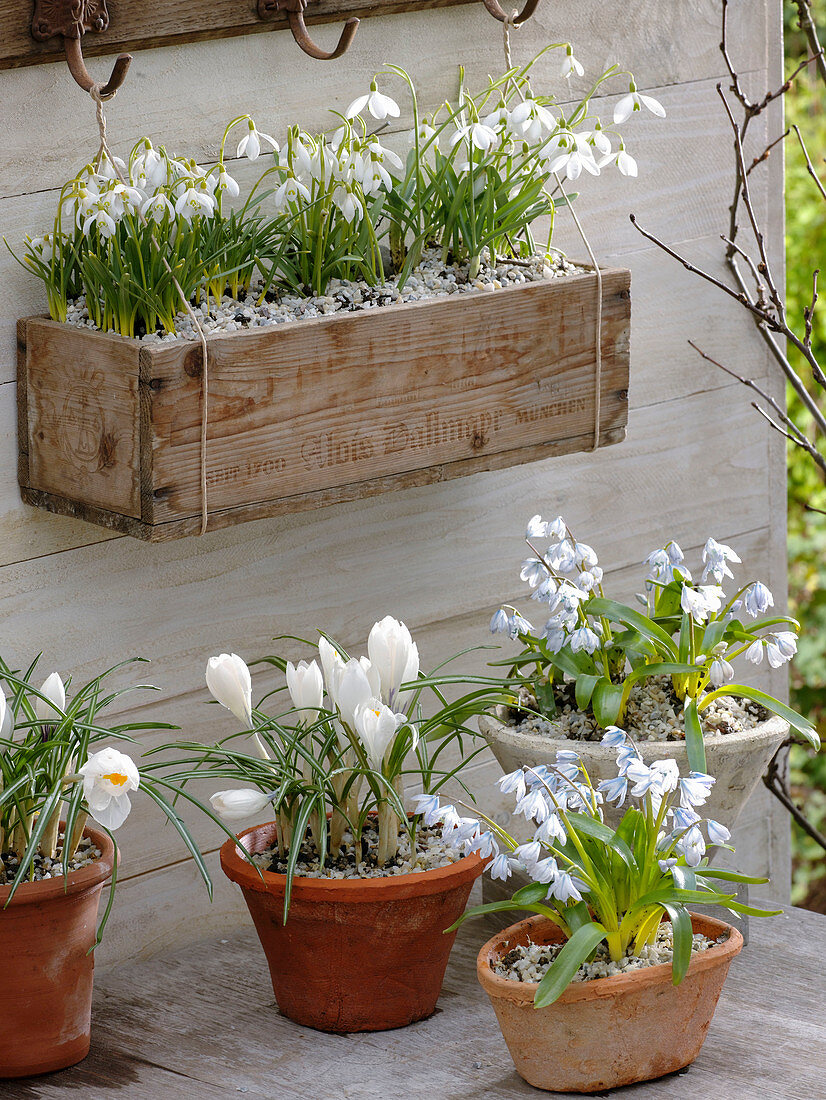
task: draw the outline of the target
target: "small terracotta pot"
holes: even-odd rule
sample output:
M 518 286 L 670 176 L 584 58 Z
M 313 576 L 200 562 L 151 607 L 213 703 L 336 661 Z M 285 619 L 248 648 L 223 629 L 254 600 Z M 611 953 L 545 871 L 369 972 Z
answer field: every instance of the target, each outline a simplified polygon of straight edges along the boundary
M 538 983 L 520 983 L 495 975 L 491 967 L 513 947 L 531 942 L 544 945 L 563 941 L 563 932 L 542 916 L 528 918 L 495 935 L 478 953 L 477 976 L 490 999 L 517 1071 L 529 1084 L 547 1091 L 593 1093 L 659 1077 L 688 1066 L 697 1057 L 707 1032 L 731 962 L 744 945 L 740 932 L 722 921 L 692 914 L 693 930 L 713 940 L 727 933 L 728 939 L 693 957 L 688 972 L 679 987 L 672 986 L 671 963 L 569 986 L 555 1003 L 539 1010 L 532 1005 Z
M 221 847 L 221 866 L 229 878 L 240 885 L 268 961 L 274 991 L 281 1013 L 298 1023 L 327 1032 L 379 1031 L 404 1026 L 433 1014 L 456 933 L 443 933 L 463 913 L 474 880 L 481 875 L 485 862 L 475 853 L 450 866 L 419 873 L 371 879 L 336 879 L 294 878 L 287 924 L 283 923 L 286 875 L 256 871 L 229 840 Z M 275 842 L 276 826 L 272 823 L 251 828 L 238 836 L 250 853 L 265 851 Z
M 79 1063 L 89 1052 L 94 955 L 87 954 L 95 941 L 99 901 L 103 886 L 113 872 L 115 853 L 113 842 L 108 836 L 88 827 L 84 832 L 101 852 L 101 858 L 65 877 L 22 884 L 6 906 L 11 887 L 0 886 L 0 935 L 5 953 L 0 971 L 0 1077 L 5 1078 L 44 1074 Z

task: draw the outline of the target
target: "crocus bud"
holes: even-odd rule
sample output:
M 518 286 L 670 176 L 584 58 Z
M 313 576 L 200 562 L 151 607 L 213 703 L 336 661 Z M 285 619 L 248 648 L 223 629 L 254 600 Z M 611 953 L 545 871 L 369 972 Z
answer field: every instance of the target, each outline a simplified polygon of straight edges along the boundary
M 310 723 L 316 721 L 323 699 L 324 687 L 321 669 L 315 660 L 309 663 L 302 660 L 296 667 L 289 661 L 286 667 L 286 676 L 289 693 L 298 714 L 299 721 Z
M 91 755 L 79 772 L 83 779 L 83 791 L 91 816 L 107 829 L 114 830 L 120 827 L 128 817 L 131 807 L 128 792 L 139 789 L 140 779 L 138 770 L 131 758 L 113 747 L 108 747 Z
M 11 729 L 7 734 L 7 727 L 11 724 L 7 722 L 7 717 L 10 718 L 10 711 L 8 711 L 6 697 L 1 687 L 0 689 L 0 737 L 5 738 L 10 738 L 11 734 Z
M 356 707 L 354 721 L 356 731 L 365 749 L 369 763 L 374 770 L 380 771 L 385 753 L 395 737 L 398 728 L 405 720 L 405 716 L 394 712 L 377 698 L 372 698 Z
M 41 693 L 49 702 L 36 696 L 34 700 L 34 707 L 36 718 L 41 721 L 53 723 L 62 717 L 66 702 L 64 685 L 59 674 L 55 671 L 45 680 L 40 689 Z
M 211 804 L 216 813 L 224 820 L 228 822 L 242 821 L 263 811 L 271 801 L 271 796 L 252 789 L 235 789 L 218 792 L 210 797 Z
M 419 660 L 418 651 L 405 624 L 387 616 L 382 620 L 373 625 L 368 638 L 368 652 L 370 660 L 378 671 L 381 687 L 381 699 L 392 709 L 401 710 L 407 697 L 401 698 L 399 690 L 401 684 L 416 679 L 419 669 Z
M 355 713 L 359 705 L 379 696 L 380 688 L 378 672 L 367 658 L 354 658 L 343 664 L 338 675 L 336 701 L 342 720 L 351 730 L 355 730 Z
M 223 654 L 209 659 L 206 670 L 206 683 L 210 692 L 217 701 L 248 726 L 252 727 L 251 676 L 246 664 L 237 654 Z
M 331 703 L 335 705 L 337 698 L 337 690 L 338 678 L 345 662 L 340 654 L 335 648 L 325 637 L 321 636 L 318 644 L 319 654 L 323 671 L 323 676 Z

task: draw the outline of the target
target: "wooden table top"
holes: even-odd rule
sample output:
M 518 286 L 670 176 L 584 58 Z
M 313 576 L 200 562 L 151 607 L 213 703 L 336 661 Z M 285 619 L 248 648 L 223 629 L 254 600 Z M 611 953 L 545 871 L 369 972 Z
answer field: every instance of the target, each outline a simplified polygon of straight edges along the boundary
M 277 1013 L 262 953 L 252 928 L 219 940 L 210 940 L 134 966 L 100 973 L 96 983 L 91 1054 L 80 1066 L 46 1077 L 2 1083 L 2 1100 L 57 1100 L 76 1096 L 86 1100 L 214 1100 L 234 1096 L 260 1100 L 509 1100 L 541 1095 L 516 1074 L 491 1008 L 475 977 L 475 955 L 487 936 L 487 926 L 479 920 L 461 928 L 436 1014 L 426 1021 L 392 1032 L 338 1036 L 323 1034 L 295 1025 Z M 826 917 L 791 908 L 783 916 L 751 922 L 751 942 L 734 962 L 706 1042 L 693 1067 L 658 1081 L 601 1094 L 633 1100 L 824 1100 L 826 1091 Z

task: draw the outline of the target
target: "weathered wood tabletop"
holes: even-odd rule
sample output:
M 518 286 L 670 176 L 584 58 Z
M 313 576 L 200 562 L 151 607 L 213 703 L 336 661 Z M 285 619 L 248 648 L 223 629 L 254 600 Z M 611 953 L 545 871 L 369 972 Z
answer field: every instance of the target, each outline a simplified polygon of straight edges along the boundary
M 53 1076 L 2 1083 L 0 1093 L 4 1100 L 55 1100 L 80 1094 L 84 1100 L 206 1100 L 233 1095 L 280 1100 L 433 1100 L 506 1100 L 541 1095 L 516 1074 L 491 1009 L 475 978 L 475 957 L 487 929 L 481 922 L 470 922 L 460 931 L 436 1014 L 427 1021 L 393 1032 L 342 1036 L 325 1035 L 295 1025 L 277 1013 L 260 947 L 251 928 L 228 939 L 206 941 L 179 953 L 99 975 L 95 994 L 92 1052 L 83 1064 Z M 822 1100 L 826 1092 L 826 917 L 794 909 L 780 917 L 752 921 L 752 941 L 735 961 L 704 1047 L 691 1069 L 655 1082 L 602 1094 L 637 1100 Z

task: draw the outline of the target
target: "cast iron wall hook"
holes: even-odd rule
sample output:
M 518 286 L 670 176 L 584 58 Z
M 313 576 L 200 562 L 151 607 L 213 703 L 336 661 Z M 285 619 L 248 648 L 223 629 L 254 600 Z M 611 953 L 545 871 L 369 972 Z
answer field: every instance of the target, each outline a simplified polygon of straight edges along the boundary
M 258 12 L 260 18 L 267 19 L 280 12 L 284 12 L 287 16 L 292 33 L 296 42 L 305 53 L 318 60 L 330 60 L 340 57 L 349 49 L 358 28 L 360 20 L 354 17 L 345 22 L 338 44 L 332 52 L 321 50 L 311 39 L 304 21 L 304 12 L 310 0 L 258 0 Z
M 32 36 L 40 42 L 58 35 L 63 35 L 68 66 L 71 74 L 80 87 L 90 93 L 97 85 L 87 70 L 82 53 L 81 39 L 86 32 L 103 33 L 109 28 L 109 17 L 106 0 L 36 0 L 31 30 Z M 131 55 L 122 54 L 117 58 L 108 82 L 100 88 L 101 99 L 111 98 L 123 84 L 132 59 Z
M 506 22 L 509 17 L 500 5 L 499 0 L 482 0 L 488 12 L 501 22 Z M 537 8 L 540 0 L 528 0 L 522 12 L 514 17 L 513 22 L 516 26 L 528 20 L 533 15 Z

